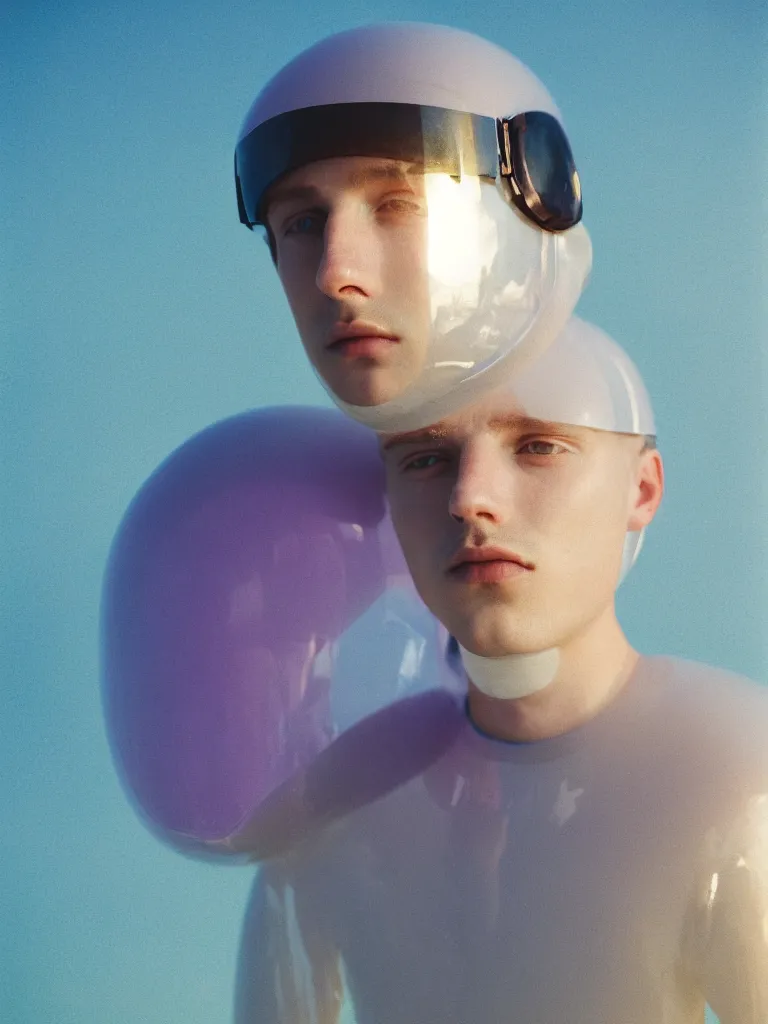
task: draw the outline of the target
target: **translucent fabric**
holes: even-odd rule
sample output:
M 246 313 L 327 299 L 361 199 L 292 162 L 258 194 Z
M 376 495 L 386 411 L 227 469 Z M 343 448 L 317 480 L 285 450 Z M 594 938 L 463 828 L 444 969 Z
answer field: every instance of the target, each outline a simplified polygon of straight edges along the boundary
M 336 762 L 311 769 L 282 796 L 285 816 L 260 836 L 269 857 L 256 880 L 243 934 L 238 980 L 237 1024 L 332 1024 L 342 1008 L 358 1024 L 468 1024 L 529 1024 L 617 1022 L 624 1024 L 701 1024 L 706 1000 L 725 1024 L 766 1024 L 768 1007 L 768 691 L 727 673 L 670 658 L 642 658 L 618 699 L 590 723 L 562 737 L 524 744 L 503 743 L 478 734 L 466 718 L 463 703 L 437 691 L 402 703 L 346 735 L 346 747 Z

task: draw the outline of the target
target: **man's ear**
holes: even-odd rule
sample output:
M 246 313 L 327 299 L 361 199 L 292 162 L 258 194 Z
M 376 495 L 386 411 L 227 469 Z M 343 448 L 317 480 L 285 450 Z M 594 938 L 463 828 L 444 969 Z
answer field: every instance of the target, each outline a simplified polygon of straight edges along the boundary
M 654 517 L 661 502 L 664 490 L 664 472 L 661 454 L 655 449 L 646 449 L 640 454 L 636 468 L 630 500 L 629 517 L 627 529 L 631 531 L 639 531 L 648 525 Z

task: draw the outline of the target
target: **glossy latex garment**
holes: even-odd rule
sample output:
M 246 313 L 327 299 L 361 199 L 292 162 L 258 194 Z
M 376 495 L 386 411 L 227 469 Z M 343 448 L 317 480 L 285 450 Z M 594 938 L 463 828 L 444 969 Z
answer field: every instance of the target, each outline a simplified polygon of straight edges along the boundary
M 634 674 L 614 703 L 590 723 L 559 738 L 513 745 L 480 735 L 467 720 L 462 702 L 436 692 L 402 702 L 356 727 L 278 798 L 271 825 L 262 824 L 259 855 L 269 855 L 256 881 L 242 940 L 236 1019 L 239 1024 L 330 1024 L 343 1002 L 353 1003 L 356 1024 L 702 1024 L 706 1000 L 725 1024 L 764 1024 L 768 1019 L 768 691 L 725 672 L 669 658 L 641 658 Z

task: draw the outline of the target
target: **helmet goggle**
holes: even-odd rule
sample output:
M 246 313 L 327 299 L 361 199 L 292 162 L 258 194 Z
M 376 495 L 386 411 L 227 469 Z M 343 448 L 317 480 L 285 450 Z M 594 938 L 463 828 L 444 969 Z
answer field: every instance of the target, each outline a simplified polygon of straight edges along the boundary
M 548 112 L 534 111 L 498 119 L 435 107 L 408 104 L 375 102 L 334 104 L 299 109 L 277 115 L 256 126 L 236 146 L 235 172 L 240 221 L 250 228 L 264 223 L 264 198 L 270 185 L 285 174 L 319 160 L 349 156 L 389 158 L 423 166 L 425 173 L 439 172 L 458 178 L 469 175 L 498 183 L 506 200 L 537 226 L 549 232 L 563 232 L 576 225 L 583 217 L 580 184 L 569 143 L 560 122 Z

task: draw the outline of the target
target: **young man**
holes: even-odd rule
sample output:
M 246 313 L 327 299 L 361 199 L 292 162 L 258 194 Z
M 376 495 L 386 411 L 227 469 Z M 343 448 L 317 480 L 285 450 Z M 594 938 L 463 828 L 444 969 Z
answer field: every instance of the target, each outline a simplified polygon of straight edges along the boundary
M 386 749 L 397 741 L 409 712 L 349 743 L 319 782 L 310 769 L 288 794 L 292 823 L 257 881 L 243 942 L 238 1000 L 239 1022 L 336 1022 L 346 993 L 358 1020 L 422 1024 L 594 1022 L 701 1024 L 707 1001 L 725 1024 L 766 1024 L 768 1006 L 768 693 L 741 678 L 692 663 L 637 654 L 616 619 L 614 592 L 662 498 L 663 471 L 646 394 L 632 364 L 604 335 L 576 320 L 548 352 L 504 389 L 418 433 L 388 435 L 381 440 L 393 517 L 415 583 L 428 606 L 458 641 L 468 691 L 450 727 L 436 717 L 432 751 L 417 764 L 419 742 L 401 743 L 388 765 Z M 326 789 L 341 793 L 329 815 Z
M 247 113 L 236 149 L 236 185 L 241 221 L 266 231 L 273 258 L 310 361 L 336 403 L 355 418 L 379 430 L 410 429 L 436 421 L 504 379 L 513 366 L 547 348 L 575 307 L 591 266 L 591 245 L 581 220 L 581 195 L 577 173 L 557 108 L 539 80 L 509 53 L 471 34 L 440 26 L 395 23 L 356 29 L 330 37 L 301 54 L 268 82 Z

